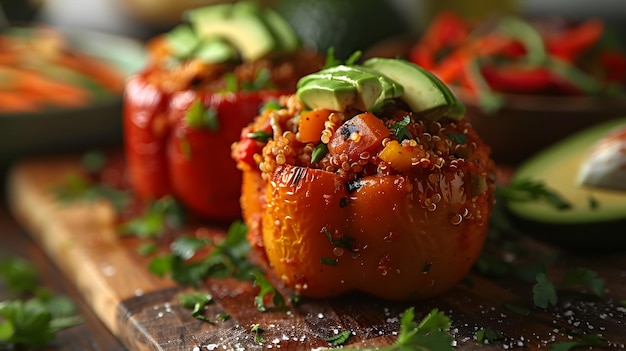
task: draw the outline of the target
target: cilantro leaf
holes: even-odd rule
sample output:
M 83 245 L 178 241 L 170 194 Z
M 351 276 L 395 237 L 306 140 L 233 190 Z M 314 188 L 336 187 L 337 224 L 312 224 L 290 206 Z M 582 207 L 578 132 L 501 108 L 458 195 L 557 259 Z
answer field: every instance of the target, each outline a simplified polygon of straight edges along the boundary
M 504 338 L 504 334 L 502 332 L 489 328 L 483 329 L 485 328 L 478 330 L 475 335 L 480 345 L 488 344 L 493 341 L 501 340 Z
M 447 332 L 451 325 L 450 319 L 442 312 L 437 309 L 433 309 L 419 324 L 414 321 L 414 308 L 410 307 L 401 314 L 400 331 L 397 340 L 391 345 L 376 350 L 382 351 L 407 350 L 432 350 L 451 351 L 455 349 L 452 347 L 453 337 Z M 352 351 L 358 349 L 342 348 L 345 351 Z
M 103 199 L 109 201 L 115 210 L 119 211 L 127 205 L 130 200 L 130 196 L 128 192 L 121 190 L 114 189 L 104 185 L 95 183 L 76 173 L 69 173 L 63 182 L 52 187 L 52 192 L 56 199 L 63 203 L 70 203 L 78 201 L 93 202 Z
M 568 351 L 575 348 L 589 348 L 595 346 L 601 346 L 606 344 L 606 341 L 600 336 L 596 334 L 588 334 L 590 335 L 585 335 L 582 339 L 573 341 L 563 342 L 558 342 L 550 344 L 550 351 Z
M 4 345 L 13 345 L 18 347 L 16 348 L 26 347 L 38 349 L 45 346 L 55 339 L 57 331 L 76 325 L 82 322 L 81 318 L 77 316 L 67 315 L 65 309 L 57 309 L 51 308 L 52 304 L 48 304 L 40 299 L 33 298 L 25 301 L 17 300 L 4 301 L 0 302 L 0 349 Z M 59 313 L 60 310 L 65 313 Z
M 332 346 L 339 346 L 345 344 L 352 334 L 352 332 L 348 330 L 344 330 L 344 331 L 338 333 L 331 336 L 327 338 L 325 338 L 325 341 L 329 342 Z
M 542 308 L 546 308 L 550 305 L 556 305 L 557 301 L 557 293 L 554 284 L 550 281 L 545 273 L 538 273 L 536 277 L 537 282 L 533 288 L 533 299 L 535 305 Z
M 246 239 L 247 227 L 240 221 L 235 221 L 230 227 L 226 236 L 223 241 L 219 242 L 182 236 L 178 238 L 170 245 L 172 252 L 153 258 L 149 264 L 149 270 L 154 274 L 160 276 L 170 275 L 171 279 L 183 285 L 198 287 L 201 282 L 210 277 L 230 277 L 247 280 L 252 278 L 250 273 L 259 269 L 246 258 L 250 250 L 250 246 Z M 210 251 L 204 258 L 188 260 L 201 250 Z
M 254 333 L 255 337 L 255 341 L 258 343 L 264 343 L 266 340 L 260 335 L 266 330 L 263 328 L 258 324 L 254 324 L 253 326 L 252 324 L 250 331 Z
M 267 310 L 264 301 L 264 297 L 269 294 L 272 294 L 272 301 L 275 307 L 281 308 L 286 306 L 285 300 L 281 293 L 272 285 L 262 272 L 258 271 L 253 272 L 254 278 L 254 286 L 260 287 L 260 290 L 257 296 L 255 297 L 254 302 L 258 310 L 263 312 Z
M 411 135 L 407 127 L 410 124 L 411 120 L 409 116 L 408 115 L 404 117 L 402 121 L 399 121 L 390 126 L 392 132 L 398 139 L 400 141 L 407 139 L 411 139 Z
M 167 228 L 179 228 L 183 226 L 185 214 L 183 208 L 172 196 L 165 196 L 153 202 L 144 210 L 141 216 L 132 219 L 122 224 L 120 229 L 123 234 L 136 236 L 142 238 L 151 238 L 160 236 Z
M 322 159 L 328 154 L 328 148 L 327 144 L 321 143 L 314 147 L 311 157 L 311 164 L 314 164 L 318 162 Z
M 598 297 L 602 298 L 605 292 L 604 289 L 604 280 L 598 277 L 598 275 L 596 272 L 583 268 L 574 268 L 567 271 L 565 276 L 559 284 L 559 288 L 567 287 L 575 285 L 583 285 L 587 287 Z
M 217 110 L 212 106 L 205 106 L 203 101 L 197 98 L 192 104 L 187 111 L 185 115 L 185 119 L 189 126 L 199 129 L 202 128 L 215 132 L 219 131 L 220 125 Z
M 190 292 L 192 293 L 179 294 L 178 297 L 181 306 L 188 309 L 192 309 L 192 316 L 196 319 L 211 323 L 213 323 L 213 321 L 207 317 L 202 314 L 203 309 L 207 304 L 211 303 L 213 299 L 211 294 L 207 293 L 199 292 Z
M 35 291 L 37 284 L 37 274 L 36 269 L 32 263 L 24 259 L 16 257 L 7 257 L 0 260 L 0 276 L 5 282 L 8 289 L 17 294 L 22 294 Z

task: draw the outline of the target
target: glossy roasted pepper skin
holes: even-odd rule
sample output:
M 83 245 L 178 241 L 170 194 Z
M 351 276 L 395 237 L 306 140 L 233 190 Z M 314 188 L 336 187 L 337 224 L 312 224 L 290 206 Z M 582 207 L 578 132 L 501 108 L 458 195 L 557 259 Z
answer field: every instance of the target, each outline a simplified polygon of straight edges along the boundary
M 172 195 L 192 211 L 204 218 L 222 221 L 232 220 L 241 217 L 239 202 L 241 187 L 241 175 L 230 155 L 230 145 L 238 139 L 241 131 L 259 112 L 264 103 L 283 92 L 277 91 L 267 91 L 224 93 L 201 92 L 189 90 L 166 94 L 148 83 L 141 75 L 130 78 L 125 98 L 124 124 L 126 157 L 130 183 L 143 200 L 154 200 L 166 195 Z M 214 109 L 217 120 L 216 127 L 190 125 L 186 116 L 192 104 L 200 100 L 206 109 Z
M 461 171 L 450 173 L 434 173 L 426 179 L 411 174 L 366 177 L 347 185 L 335 174 L 316 169 L 293 166 L 283 166 L 276 171 L 267 191 L 267 207 L 262 220 L 265 250 L 269 262 L 277 276 L 302 295 L 313 297 L 332 297 L 356 290 L 387 299 L 400 300 L 432 297 L 449 289 L 460 281 L 467 273 L 480 254 L 485 237 L 492 199 L 489 191 L 476 196 L 471 195 L 471 175 Z

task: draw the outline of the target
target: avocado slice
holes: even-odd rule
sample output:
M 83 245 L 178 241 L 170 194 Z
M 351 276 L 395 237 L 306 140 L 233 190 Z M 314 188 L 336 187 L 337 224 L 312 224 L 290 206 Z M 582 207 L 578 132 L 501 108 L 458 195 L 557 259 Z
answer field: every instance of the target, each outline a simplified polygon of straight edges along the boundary
M 363 66 L 377 71 L 402 85 L 404 89 L 404 93 L 400 98 L 407 103 L 413 112 L 428 120 L 438 120 L 445 117 L 453 119 L 459 119 L 463 116 L 464 110 L 463 104 L 459 101 L 444 83 L 431 73 L 417 65 L 404 60 L 397 59 L 377 58 L 371 58 L 363 63 Z
M 224 4 L 209 6 L 191 10 L 186 13 L 186 17 L 199 38 L 222 38 L 228 41 L 237 48 L 242 58 L 247 61 L 254 61 L 275 52 L 293 51 L 299 47 L 299 42 L 296 34 L 289 26 L 287 22 L 274 11 L 252 2 L 243 1 L 232 4 Z
M 381 106 L 385 100 L 401 95 L 403 91 L 402 86 L 388 78 L 376 72 L 357 65 L 338 65 L 301 78 L 298 83 L 298 88 L 300 89 L 308 86 L 309 82 L 315 81 L 317 85 L 323 85 L 322 81 L 341 81 L 353 85 L 356 89 L 358 93 L 352 107 L 365 111 L 372 111 Z M 302 101 L 308 106 L 307 100 Z
M 348 107 L 353 105 L 357 99 L 358 93 L 356 86 L 348 82 L 337 80 L 332 80 L 321 78 L 317 79 L 308 80 L 306 84 L 297 90 L 297 96 L 309 109 L 325 108 L 337 111 L 343 111 Z
M 505 206 L 514 224 L 523 231 L 541 240 L 573 250 L 598 251 L 625 249 L 626 243 L 626 191 L 587 187 L 577 181 L 577 173 L 592 147 L 603 135 L 617 127 L 626 124 L 626 118 L 620 118 L 591 128 L 573 135 L 534 156 L 522 164 L 512 178 L 512 182 L 528 179 L 543 182 L 547 187 L 563 196 L 571 205 L 570 209 L 560 210 L 543 201 L 519 201 L 507 200 Z

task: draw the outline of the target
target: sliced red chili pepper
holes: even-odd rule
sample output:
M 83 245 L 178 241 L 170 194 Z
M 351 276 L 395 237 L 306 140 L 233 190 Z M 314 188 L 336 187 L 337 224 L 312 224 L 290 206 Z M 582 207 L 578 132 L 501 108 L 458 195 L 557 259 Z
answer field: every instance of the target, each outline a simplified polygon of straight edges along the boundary
M 501 65 L 503 66 L 493 65 L 487 65 L 480 69 L 485 80 L 493 90 L 505 92 L 523 93 L 527 93 L 535 91 L 540 91 L 549 88 L 552 83 L 552 74 L 547 68 L 540 66 L 533 66 L 514 64 Z
M 598 19 L 589 19 L 573 27 L 569 28 L 557 33 L 550 33 L 545 35 L 546 46 L 549 53 L 555 56 L 568 61 L 574 61 L 580 54 L 594 46 L 601 38 L 604 32 L 604 25 L 602 21 Z

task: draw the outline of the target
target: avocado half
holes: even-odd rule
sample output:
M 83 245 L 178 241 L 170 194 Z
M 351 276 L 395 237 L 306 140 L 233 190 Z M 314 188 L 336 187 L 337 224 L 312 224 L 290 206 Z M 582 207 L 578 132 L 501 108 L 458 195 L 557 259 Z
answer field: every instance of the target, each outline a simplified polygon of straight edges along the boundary
M 557 192 L 572 205 L 570 209 L 560 210 L 544 201 L 507 201 L 505 206 L 514 225 L 525 233 L 545 242 L 567 249 L 581 252 L 614 251 L 626 249 L 626 191 L 601 189 L 580 185 L 576 179 L 580 167 L 593 145 L 611 130 L 626 124 L 626 118 L 620 118 L 582 131 L 567 138 L 540 152 L 520 165 L 511 181 L 532 180 L 539 181 L 552 190 Z

